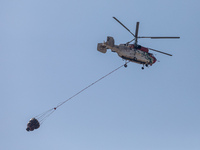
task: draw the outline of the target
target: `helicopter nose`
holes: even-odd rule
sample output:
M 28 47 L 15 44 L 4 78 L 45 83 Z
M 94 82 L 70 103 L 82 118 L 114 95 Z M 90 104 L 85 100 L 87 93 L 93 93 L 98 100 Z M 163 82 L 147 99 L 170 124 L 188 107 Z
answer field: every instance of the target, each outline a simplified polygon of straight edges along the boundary
M 153 58 L 153 63 L 151 64 L 154 64 L 157 60 L 154 56 Z

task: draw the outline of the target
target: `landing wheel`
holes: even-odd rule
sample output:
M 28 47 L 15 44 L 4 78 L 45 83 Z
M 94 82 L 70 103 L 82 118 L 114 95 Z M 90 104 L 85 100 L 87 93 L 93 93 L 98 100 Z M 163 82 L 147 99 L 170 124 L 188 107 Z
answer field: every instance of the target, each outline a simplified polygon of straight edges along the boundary
M 148 64 L 144 65 L 147 67 L 148 67 Z
M 124 64 L 125 69 L 127 66 L 127 64 Z
M 141 69 L 143 70 L 144 68 L 144 63 L 143 66 Z

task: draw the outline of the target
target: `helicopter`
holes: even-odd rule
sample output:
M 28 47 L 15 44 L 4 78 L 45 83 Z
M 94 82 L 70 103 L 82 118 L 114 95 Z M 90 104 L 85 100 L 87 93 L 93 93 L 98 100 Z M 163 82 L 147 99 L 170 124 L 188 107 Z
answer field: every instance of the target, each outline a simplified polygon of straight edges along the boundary
M 107 36 L 107 41 L 102 43 L 98 43 L 97 46 L 97 50 L 103 53 L 107 53 L 107 49 L 111 49 L 112 52 L 116 52 L 120 58 L 121 57 L 124 61 L 125 59 L 126 63 L 125 62 L 124 67 L 127 67 L 127 62 L 135 62 L 133 63 L 143 64 L 142 68 L 143 70 L 145 65 L 147 68 L 150 64 L 151 67 L 157 60 L 153 54 L 148 52 L 150 51 L 149 50 L 153 51 L 170 56 L 172 56 L 172 55 L 161 51 L 150 48 L 144 47 L 138 44 L 138 39 L 141 38 L 160 39 L 178 39 L 181 37 L 156 37 L 142 36 L 138 36 L 139 26 L 139 22 L 136 23 L 136 27 L 135 34 L 134 34 L 122 23 L 115 17 L 113 17 L 116 21 L 124 27 L 129 33 L 133 35 L 134 39 L 124 44 L 116 45 L 114 44 L 115 42 L 113 37 L 109 36 Z M 134 41 L 133 45 L 129 43 L 133 42 Z

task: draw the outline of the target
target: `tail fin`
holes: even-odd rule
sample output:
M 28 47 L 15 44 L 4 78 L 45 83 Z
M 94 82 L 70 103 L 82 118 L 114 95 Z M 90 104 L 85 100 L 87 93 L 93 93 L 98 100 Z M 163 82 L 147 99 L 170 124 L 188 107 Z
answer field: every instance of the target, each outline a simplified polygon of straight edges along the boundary
M 111 47 L 115 46 L 114 45 L 114 38 L 109 36 L 107 36 L 107 40 L 106 45 L 110 46 Z

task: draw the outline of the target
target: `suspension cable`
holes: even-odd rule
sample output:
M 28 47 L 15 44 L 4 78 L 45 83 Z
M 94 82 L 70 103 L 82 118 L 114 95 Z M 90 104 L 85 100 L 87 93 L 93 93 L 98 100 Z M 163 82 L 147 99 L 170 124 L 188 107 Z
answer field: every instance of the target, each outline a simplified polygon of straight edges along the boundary
M 106 77 L 110 75 L 124 66 L 125 65 L 122 65 L 118 67 L 112 71 L 100 78 L 86 87 L 72 96 L 66 100 L 62 102 L 55 107 L 51 109 L 50 109 L 43 113 L 35 117 L 36 119 L 37 117 L 39 122 L 40 120 L 40 123 L 43 123 L 46 119 L 48 117 L 58 108 L 64 104 L 68 101 L 70 100 L 84 91 L 92 86 Z M 127 64 L 131 61 L 124 63 Z
M 58 105 L 56 105 L 58 106 L 53 109 L 56 109 L 61 106 L 68 101 L 81 93 L 87 89 L 92 86 L 106 77 L 113 73 L 125 65 L 122 65 L 120 66 L 107 74 L 97 80 L 86 87 L 71 97 L 64 101 Z M 128 61 L 126 64 L 129 63 Z

